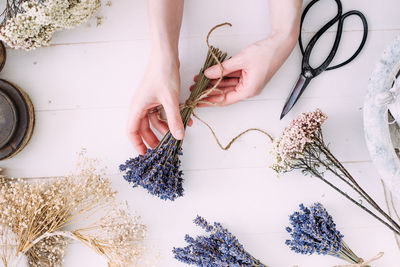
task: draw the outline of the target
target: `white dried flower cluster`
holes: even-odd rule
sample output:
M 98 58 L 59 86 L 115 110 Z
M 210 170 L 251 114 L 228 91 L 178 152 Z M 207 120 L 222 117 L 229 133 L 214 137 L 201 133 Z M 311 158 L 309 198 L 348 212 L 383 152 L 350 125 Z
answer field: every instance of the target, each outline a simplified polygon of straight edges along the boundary
M 30 267 L 42 267 L 44 266 L 59 267 L 63 265 L 63 260 L 68 243 L 65 237 L 59 236 L 52 236 L 50 237 L 44 238 L 37 243 L 30 249 L 27 251 L 28 261 Z
M 304 158 L 304 150 L 307 144 L 314 143 L 316 135 L 321 129 L 322 125 L 328 117 L 318 108 L 316 111 L 312 112 L 302 113 L 295 119 L 291 123 L 283 132 L 281 136 L 275 139 L 273 145 L 271 152 L 275 163 L 270 167 L 279 173 L 283 172 L 290 171 L 293 164 L 296 160 Z
M 96 161 L 83 158 L 80 161 L 79 171 L 75 174 L 62 178 L 56 178 L 45 181 L 30 181 L 23 179 L 10 179 L 0 175 L 0 246 L 7 249 L 0 250 L 0 259 L 6 259 L 5 266 L 13 258 L 9 255 L 27 255 L 31 266 L 61 266 L 67 239 L 71 238 L 82 242 L 107 259 L 110 266 L 129 266 L 139 261 L 143 253 L 146 228 L 140 221 L 139 217 L 130 215 L 127 208 L 119 207 L 115 199 L 116 192 L 112 190 L 110 179 L 105 178 L 103 171 L 98 171 Z
M 97 12 L 100 6 L 100 0 L 46 0 L 42 1 L 38 0 L 29 0 L 21 5 L 23 12 L 7 20 L 5 26 L 0 28 L 0 37 L 12 48 L 29 50 L 48 45 L 54 33 L 59 30 L 69 29 L 81 24 L 86 21 Z
M 128 211 L 127 206 L 116 206 L 112 209 L 110 209 L 108 214 L 100 219 L 97 223 L 86 228 L 81 228 L 71 232 L 74 236 L 90 246 L 94 246 L 95 251 L 104 256 L 108 261 L 108 265 L 113 267 L 136 266 L 145 266 L 142 264 L 143 257 L 145 250 L 144 243 L 146 235 L 146 226 L 141 223 L 139 217 L 131 215 Z

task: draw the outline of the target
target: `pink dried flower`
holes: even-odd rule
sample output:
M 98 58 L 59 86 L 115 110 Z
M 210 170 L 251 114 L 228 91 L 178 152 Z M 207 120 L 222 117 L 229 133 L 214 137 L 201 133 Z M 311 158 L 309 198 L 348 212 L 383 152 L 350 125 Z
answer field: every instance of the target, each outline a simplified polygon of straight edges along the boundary
M 282 172 L 290 170 L 290 163 L 294 160 L 304 157 L 304 149 L 307 144 L 314 142 L 314 138 L 321 129 L 321 127 L 327 117 L 319 108 L 316 111 L 312 112 L 303 113 L 296 118 L 291 123 L 283 132 L 279 138 L 275 139 L 272 151 L 275 161 L 271 168 L 278 172 Z

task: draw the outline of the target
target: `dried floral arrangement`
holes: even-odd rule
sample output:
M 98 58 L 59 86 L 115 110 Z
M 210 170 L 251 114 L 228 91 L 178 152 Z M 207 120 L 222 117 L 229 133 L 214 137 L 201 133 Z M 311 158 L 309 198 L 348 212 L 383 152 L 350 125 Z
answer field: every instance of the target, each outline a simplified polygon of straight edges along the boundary
M 80 164 L 79 171 L 69 176 L 45 181 L 36 181 L 32 182 L 27 179 L 11 179 L 0 175 L 0 240 L 2 248 L 0 252 L 0 259 L 5 266 L 14 266 L 26 257 L 30 266 L 62 266 L 63 258 L 68 242 L 74 240 L 82 243 L 103 257 L 107 261 L 109 266 L 143 266 L 142 262 L 145 249 L 144 242 L 146 234 L 146 227 L 140 222 L 140 218 L 131 214 L 125 205 L 118 204 L 115 198 L 116 193 L 111 187 L 110 181 L 102 172 L 97 170 L 95 160 L 83 159 Z
M 179 197 L 183 196 L 183 174 L 180 168 L 181 162 L 178 156 L 182 155 L 182 140 L 176 140 L 169 131 L 162 139 L 157 147 L 153 149 L 148 149 L 144 156 L 140 155 L 134 158 L 127 160 L 124 164 L 120 165 L 120 169 L 124 173 L 124 179 L 133 185 L 133 187 L 140 186 L 146 189 L 149 193 L 158 197 L 164 200 L 174 200 Z M 199 102 L 217 88 L 219 81 L 211 89 L 207 89 L 210 81 L 204 74 L 204 70 L 216 64 L 219 64 L 226 59 L 227 54 L 209 45 L 208 39 L 213 30 L 224 25 L 231 25 L 228 23 L 224 23 L 214 27 L 208 34 L 207 39 L 207 44 L 209 48 L 205 62 L 203 67 L 199 73 L 193 89 L 187 101 L 181 110 L 181 114 L 185 128 L 189 121 L 194 109 Z
M 195 238 L 188 235 L 185 236 L 185 240 L 189 245 L 183 248 L 174 248 L 173 253 L 175 258 L 180 261 L 190 265 L 217 267 L 225 266 L 236 267 L 266 267 L 266 266 L 247 252 L 237 239 L 228 229 L 224 228 L 221 224 L 216 222 L 212 225 L 203 218 L 198 215 L 193 222 L 206 231 L 210 235 L 206 236 L 199 236 Z
M 97 12 L 101 4 L 100 0 L 6 0 L 6 6 L 0 17 L 0 38 L 11 47 L 17 49 L 31 50 L 40 47 L 49 45 L 53 35 L 57 31 L 65 29 L 70 29 L 81 24 L 86 21 Z
M 290 215 L 290 225 L 292 226 L 286 228 L 287 232 L 291 234 L 291 239 L 285 241 L 286 245 L 290 247 L 291 250 L 297 253 L 313 255 L 312 254 L 330 255 L 344 260 L 351 264 L 355 264 L 358 266 L 365 266 L 383 256 L 382 252 L 372 259 L 367 261 L 365 261 L 356 255 L 343 240 L 343 236 L 337 229 L 332 217 L 321 203 L 316 203 L 310 207 L 306 207 L 302 204 L 299 205 L 300 211 L 297 211 Z
M 294 170 L 301 170 L 304 174 L 313 176 L 320 179 L 341 194 L 346 198 L 371 215 L 382 223 L 395 233 L 400 236 L 400 225 L 377 204 L 365 191 L 358 183 L 354 177 L 350 174 L 338 159 L 333 155 L 324 141 L 322 131 L 322 125 L 328 117 L 318 109 L 314 112 L 303 113 L 293 120 L 289 126 L 285 129 L 280 137 L 274 140 L 272 151 L 274 162 L 271 168 L 278 173 L 288 172 Z M 332 174 L 338 178 L 340 182 L 344 182 L 353 192 L 357 194 L 368 203 L 370 207 L 364 205 L 339 188 L 327 173 Z

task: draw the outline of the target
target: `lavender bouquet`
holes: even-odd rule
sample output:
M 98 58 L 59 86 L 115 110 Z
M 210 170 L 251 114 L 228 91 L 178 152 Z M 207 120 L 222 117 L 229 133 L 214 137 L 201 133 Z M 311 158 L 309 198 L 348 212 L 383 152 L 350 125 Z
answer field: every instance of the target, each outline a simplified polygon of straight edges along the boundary
M 305 173 L 320 179 L 362 209 L 374 217 L 398 235 L 400 235 L 400 225 L 388 215 L 365 191 L 357 182 L 341 163 L 330 151 L 324 141 L 321 126 L 328 117 L 318 109 L 314 112 L 303 113 L 293 120 L 289 126 L 285 129 L 280 137 L 274 140 L 272 152 L 275 163 L 270 167 L 279 173 L 288 172 L 297 169 Z M 354 192 L 360 196 L 368 203 L 370 207 L 365 206 L 340 189 L 335 185 L 333 180 L 324 176 L 327 172 L 331 173 L 344 183 Z
M 237 238 L 219 223 L 215 222 L 214 225 L 209 224 L 204 218 L 197 216 L 194 223 L 204 229 L 210 235 L 206 236 L 199 236 L 195 238 L 188 235 L 185 236 L 185 240 L 189 245 L 183 248 L 174 248 L 173 253 L 175 258 L 180 261 L 192 265 L 214 267 L 266 267 L 266 266 L 249 254 L 239 242 Z
M 183 174 L 180 168 L 181 162 L 178 156 L 182 155 L 182 140 L 176 140 L 169 131 L 163 138 L 158 146 L 153 149 L 148 149 L 144 156 L 140 155 L 134 158 L 129 159 L 124 164 L 120 165 L 120 170 L 125 172 L 124 179 L 134 186 L 141 186 L 146 189 L 149 193 L 158 197 L 164 200 L 174 200 L 179 197 L 183 196 Z M 203 67 L 200 71 L 193 89 L 181 112 L 184 125 L 186 127 L 194 108 L 199 100 L 208 93 L 207 88 L 210 81 L 204 74 L 204 70 L 222 61 L 226 58 L 227 54 L 216 48 L 211 47 L 208 52 L 206 60 Z
M 301 204 L 299 206 L 301 211 L 297 211 L 290 215 L 290 223 L 291 227 L 286 228 L 287 232 L 290 233 L 292 239 L 288 240 L 285 242 L 295 253 L 308 254 L 310 255 L 315 253 L 325 255 L 331 255 L 342 259 L 352 264 L 361 264 L 365 262 L 355 254 L 346 244 L 343 239 L 343 235 L 336 229 L 336 225 L 331 217 L 321 203 L 316 203 L 308 208 Z

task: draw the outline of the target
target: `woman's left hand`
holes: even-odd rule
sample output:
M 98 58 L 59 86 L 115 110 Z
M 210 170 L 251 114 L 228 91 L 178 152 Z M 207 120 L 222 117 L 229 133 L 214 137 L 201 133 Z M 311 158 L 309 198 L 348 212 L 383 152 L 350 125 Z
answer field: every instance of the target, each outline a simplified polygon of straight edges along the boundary
M 217 87 L 218 91 L 214 92 L 203 101 L 224 106 L 229 105 L 248 98 L 258 95 L 290 54 L 297 41 L 297 34 L 289 34 L 287 35 L 276 33 L 263 40 L 256 42 L 243 50 L 235 56 L 222 63 L 223 69 L 223 78 Z M 210 87 L 216 84 L 221 75 L 221 71 L 219 65 L 215 65 L 205 71 L 205 75 L 211 80 Z M 211 106 L 208 104 L 202 104 L 198 106 Z

